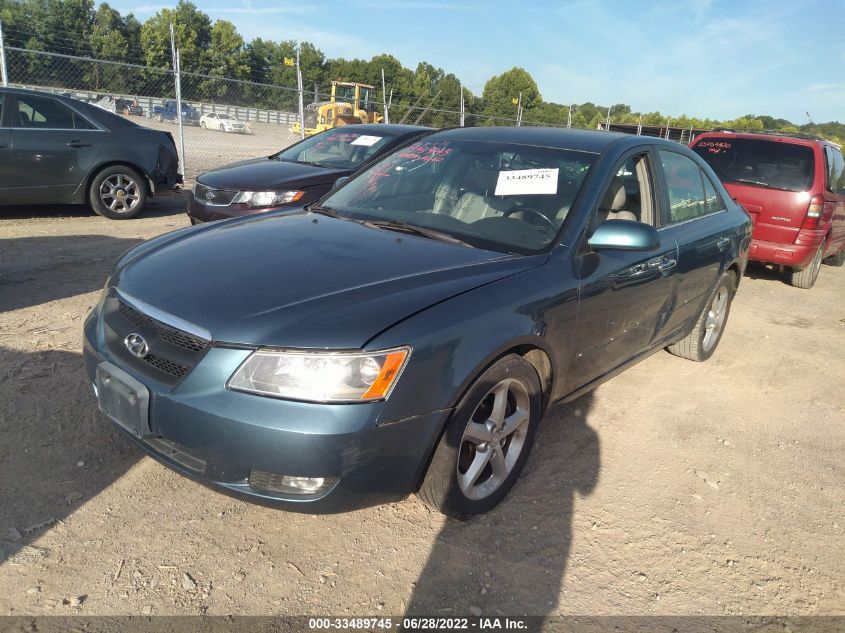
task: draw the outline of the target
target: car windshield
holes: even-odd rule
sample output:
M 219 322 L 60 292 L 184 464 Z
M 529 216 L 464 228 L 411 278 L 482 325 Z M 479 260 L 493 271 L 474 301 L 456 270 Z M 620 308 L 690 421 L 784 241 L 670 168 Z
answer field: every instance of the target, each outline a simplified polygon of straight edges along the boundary
M 343 126 L 313 136 L 273 156 L 282 160 L 312 164 L 324 167 L 342 169 L 354 169 L 363 163 L 395 138 L 395 135 L 372 132 L 354 131 L 348 126 Z
M 723 182 L 739 184 L 797 192 L 808 190 L 812 184 L 814 172 L 814 157 L 812 149 L 805 145 L 757 139 L 721 137 L 708 137 L 698 141 L 692 148 L 709 164 Z
M 545 147 L 469 140 L 425 140 L 410 145 L 375 164 L 323 201 L 322 206 L 354 219 L 382 221 L 377 224 L 384 228 L 400 230 L 403 225 L 441 233 L 476 247 L 527 254 L 542 251 L 555 239 L 596 157 L 593 153 Z
M 217 114 L 216 117 L 223 120 L 229 120 L 231 117 L 227 114 Z

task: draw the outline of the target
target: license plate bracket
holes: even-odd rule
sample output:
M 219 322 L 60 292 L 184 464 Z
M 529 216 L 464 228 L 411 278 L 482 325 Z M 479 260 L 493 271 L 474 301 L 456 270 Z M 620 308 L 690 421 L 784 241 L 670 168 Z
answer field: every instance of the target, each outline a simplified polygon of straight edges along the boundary
M 145 385 L 111 363 L 103 362 L 96 367 L 96 380 L 95 384 L 99 409 L 114 422 L 138 439 L 151 435 L 149 424 L 149 391 Z

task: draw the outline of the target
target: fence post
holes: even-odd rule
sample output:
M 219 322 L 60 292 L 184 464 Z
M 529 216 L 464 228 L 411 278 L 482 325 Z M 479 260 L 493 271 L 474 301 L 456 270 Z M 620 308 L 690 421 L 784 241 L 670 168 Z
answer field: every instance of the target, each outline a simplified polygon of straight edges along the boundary
M 176 114 L 178 126 L 179 147 L 180 147 L 179 165 L 181 173 L 185 176 L 185 152 L 181 94 L 181 80 L 179 51 L 175 44 L 175 37 L 173 23 L 171 22 L 170 26 L 171 44 L 173 64 L 177 113 Z
M 4 87 L 7 86 L 8 82 L 5 52 L 5 48 L 4 44 L 2 26 L 2 21 L 0 21 L 0 82 Z
M 463 90 L 462 83 L 459 83 L 460 97 L 460 109 L 459 126 L 464 128 L 465 124 L 465 105 L 464 94 Z
M 296 55 L 296 66 L 298 90 L 298 102 L 300 126 L 300 134 L 301 140 L 305 138 L 304 110 L 302 77 L 300 65 L 300 50 L 297 46 Z

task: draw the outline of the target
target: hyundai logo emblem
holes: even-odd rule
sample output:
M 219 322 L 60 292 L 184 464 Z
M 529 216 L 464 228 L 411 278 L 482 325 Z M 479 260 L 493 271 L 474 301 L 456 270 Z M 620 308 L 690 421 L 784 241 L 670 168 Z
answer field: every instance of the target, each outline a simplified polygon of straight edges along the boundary
M 216 196 L 216 192 L 212 190 L 208 190 L 205 195 L 206 199 L 210 201 L 214 200 L 215 196 Z
M 124 345 L 131 355 L 141 359 L 147 357 L 149 350 L 148 345 L 145 339 L 140 334 L 134 333 L 130 333 L 124 340 Z

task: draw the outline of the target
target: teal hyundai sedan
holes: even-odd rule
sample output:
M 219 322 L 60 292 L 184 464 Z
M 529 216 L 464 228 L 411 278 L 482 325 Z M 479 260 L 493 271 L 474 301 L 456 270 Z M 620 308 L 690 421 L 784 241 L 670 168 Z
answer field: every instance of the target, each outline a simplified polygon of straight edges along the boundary
M 745 269 L 751 236 L 750 217 L 730 197 L 705 162 L 685 146 L 658 139 L 587 131 L 531 128 L 468 128 L 440 131 L 389 154 L 313 205 L 184 229 L 152 239 L 120 258 L 84 328 L 84 362 L 101 410 L 132 440 L 161 462 L 216 489 L 257 502 L 310 512 L 334 512 L 396 500 L 416 491 L 426 503 L 454 517 L 486 512 L 505 497 L 524 466 L 543 413 L 554 402 L 576 398 L 661 348 L 697 362 L 712 356 L 724 331 L 732 299 Z

